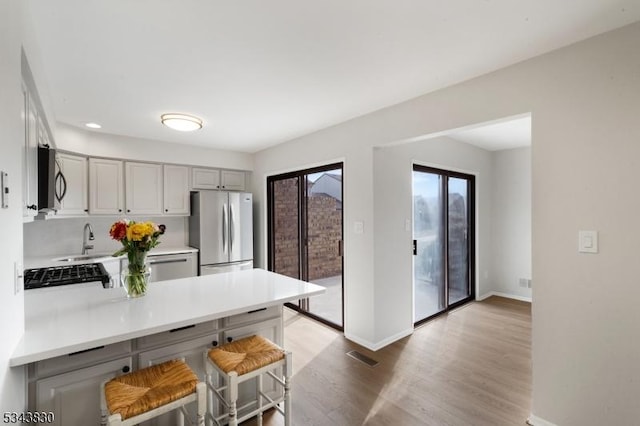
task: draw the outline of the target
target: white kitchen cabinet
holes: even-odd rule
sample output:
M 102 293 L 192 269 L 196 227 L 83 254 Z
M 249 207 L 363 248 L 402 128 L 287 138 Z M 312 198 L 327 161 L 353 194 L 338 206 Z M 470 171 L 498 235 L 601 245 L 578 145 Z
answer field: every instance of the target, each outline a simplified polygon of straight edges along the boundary
M 89 158 L 89 214 L 121 215 L 124 211 L 124 204 L 123 161 L 115 160 L 97 158 Z
M 30 220 L 38 214 L 38 206 L 37 163 L 38 134 L 37 129 L 37 110 L 36 105 L 32 97 L 26 88 L 23 88 L 24 102 L 25 138 L 23 160 L 23 174 L 22 178 L 23 184 L 23 216 L 25 220 Z
M 163 165 L 163 213 L 170 215 L 189 215 L 190 208 L 189 185 L 189 170 L 187 166 Z
M 41 412 L 55 412 L 54 422 L 49 424 L 63 426 L 81 426 L 93 424 L 100 424 L 100 387 L 101 383 L 131 370 L 132 366 L 132 357 L 127 357 L 76 370 L 36 381 L 36 411 Z
M 220 189 L 220 171 L 215 169 L 197 168 L 193 167 L 192 170 L 192 189 Z
M 87 158 L 73 155 L 61 153 L 57 155 L 56 162 L 59 173 L 56 173 L 56 178 L 55 182 L 56 190 L 56 196 L 60 198 L 60 207 L 56 214 L 58 216 L 83 216 L 87 214 L 88 210 L 88 179 Z
M 241 191 L 245 190 L 245 173 L 239 171 L 221 170 L 221 189 L 225 190 L 236 191 Z
M 162 167 L 160 164 L 148 163 L 126 162 L 125 166 L 126 200 L 126 213 L 129 215 L 162 215 L 162 197 L 163 193 L 162 184 Z

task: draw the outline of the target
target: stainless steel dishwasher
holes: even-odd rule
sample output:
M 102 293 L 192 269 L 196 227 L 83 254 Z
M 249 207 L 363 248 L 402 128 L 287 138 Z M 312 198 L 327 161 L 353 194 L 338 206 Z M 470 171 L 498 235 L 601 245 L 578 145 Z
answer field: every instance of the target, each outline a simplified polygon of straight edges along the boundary
M 148 255 L 147 262 L 151 269 L 151 273 L 150 282 L 154 282 L 182 278 L 192 277 L 197 276 L 197 253 L 189 252 L 181 253 L 158 255 Z M 126 270 L 128 263 L 127 259 L 123 259 L 121 266 L 122 270 Z

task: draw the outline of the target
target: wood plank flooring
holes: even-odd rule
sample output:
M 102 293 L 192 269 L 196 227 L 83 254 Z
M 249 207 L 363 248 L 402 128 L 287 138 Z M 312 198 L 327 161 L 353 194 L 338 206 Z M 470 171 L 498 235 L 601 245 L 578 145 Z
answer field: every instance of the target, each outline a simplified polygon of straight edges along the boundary
M 456 425 L 523 425 L 530 412 L 531 378 L 531 304 L 498 297 L 492 297 L 484 301 L 467 304 L 422 326 L 411 335 L 376 352 L 370 351 L 345 339 L 341 334 L 285 308 L 285 346 L 293 352 L 293 426 L 325 425 Z M 380 363 L 373 368 L 346 355 L 349 350 L 356 350 Z M 264 415 L 264 426 L 284 425 L 282 417 L 273 411 Z M 242 424 L 247 426 L 256 424 L 254 419 Z

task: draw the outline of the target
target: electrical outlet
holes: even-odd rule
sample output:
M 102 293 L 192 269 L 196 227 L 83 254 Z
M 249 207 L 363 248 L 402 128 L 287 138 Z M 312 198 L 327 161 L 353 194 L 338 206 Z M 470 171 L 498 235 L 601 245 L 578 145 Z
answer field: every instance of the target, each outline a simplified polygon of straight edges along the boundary
M 18 294 L 21 290 L 23 288 L 23 284 L 24 274 L 23 267 L 21 262 L 14 262 L 14 294 Z

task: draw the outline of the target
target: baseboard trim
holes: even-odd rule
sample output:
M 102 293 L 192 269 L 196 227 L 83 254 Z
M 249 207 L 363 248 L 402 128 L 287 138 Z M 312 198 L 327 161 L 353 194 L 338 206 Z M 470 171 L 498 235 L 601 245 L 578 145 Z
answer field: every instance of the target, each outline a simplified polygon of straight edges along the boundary
M 531 303 L 533 298 L 529 297 L 521 296 L 505 293 L 493 291 L 490 291 L 476 298 L 477 301 L 481 301 L 486 299 L 492 296 L 497 296 L 522 301 Z
M 531 413 L 529 417 L 526 421 L 527 424 L 531 426 L 557 426 L 555 424 L 536 416 L 532 414 Z
M 394 342 L 412 334 L 414 330 L 412 327 L 411 329 L 405 330 L 401 332 L 387 338 L 379 342 L 374 343 L 360 338 L 345 332 L 344 334 L 345 338 L 366 348 L 372 351 L 376 351 L 381 349 L 386 346 Z

